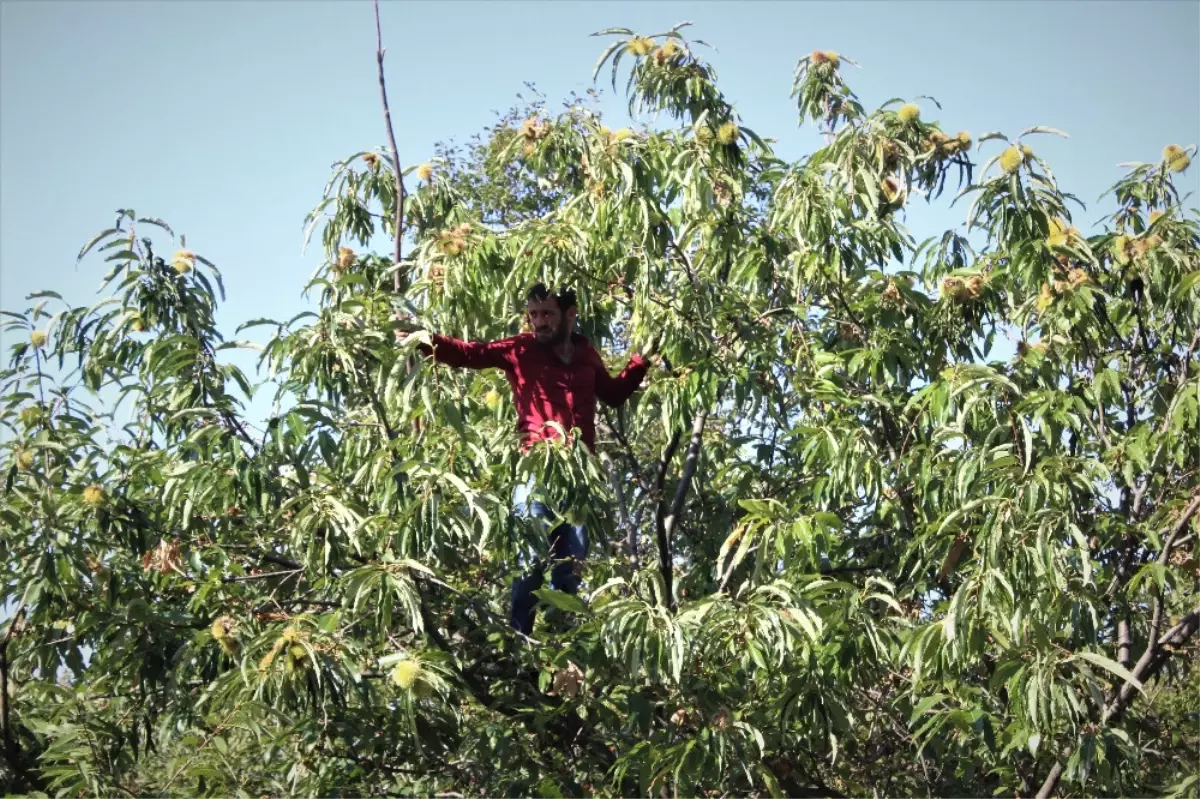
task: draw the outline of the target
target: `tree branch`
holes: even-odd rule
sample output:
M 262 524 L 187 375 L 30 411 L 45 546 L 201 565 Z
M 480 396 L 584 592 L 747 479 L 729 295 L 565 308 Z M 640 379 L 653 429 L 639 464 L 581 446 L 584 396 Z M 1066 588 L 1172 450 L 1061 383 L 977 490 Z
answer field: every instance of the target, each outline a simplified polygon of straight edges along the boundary
M 1183 646 L 1200 628 L 1200 607 L 1197 607 L 1157 640 L 1152 639 L 1145 652 L 1132 672 L 1135 679 L 1144 684 L 1155 677 L 1159 673 L 1178 647 Z M 1116 689 L 1113 698 L 1106 707 L 1100 721 L 1101 727 L 1119 720 L 1134 698 L 1137 690 L 1132 683 L 1126 682 Z M 1074 746 L 1068 746 L 1062 753 L 1036 795 L 1037 799 L 1046 799 L 1055 791 L 1064 769 L 1063 763 L 1071 754 Z
M 1200 628 L 1200 606 L 1182 618 L 1169 630 L 1154 642 L 1153 646 L 1149 646 L 1133 671 L 1133 675 L 1142 683 L 1148 682 L 1158 674 L 1175 649 L 1185 644 Z M 1132 684 L 1125 683 L 1120 688 L 1115 697 L 1106 708 L 1102 720 L 1103 724 L 1118 720 L 1132 701 L 1136 690 Z
M 1158 558 L 1159 563 L 1165 565 L 1179 536 L 1187 527 L 1191 520 L 1200 509 L 1200 493 L 1198 493 L 1183 512 L 1168 536 Z M 1147 637 L 1147 641 L 1154 642 L 1157 638 L 1161 629 L 1163 609 L 1163 600 L 1161 590 L 1156 590 L 1150 631 Z
M 668 607 L 674 607 L 673 586 L 673 566 L 671 552 L 671 538 L 681 516 L 689 487 L 697 467 L 704 426 L 709 412 L 705 409 L 696 415 L 684 465 L 669 512 L 664 517 L 663 504 L 660 499 L 657 523 L 657 533 L 660 563 Z M 664 459 L 664 469 L 660 476 L 660 487 L 665 473 L 665 467 L 674 451 L 671 447 L 668 457 Z M 677 448 L 679 437 L 678 431 L 671 441 L 673 446 Z
M 1155 596 L 1153 613 L 1146 649 L 1132 671 L 1134 678 L 1143 684 L 1156 676 L 1171 656 L 1172 650 L 1165 647 L 1182 645 L 1195 634 L 1200 624 L 1200 607 L 1184 618 L 1161 637 L 1157 637 L 1161 626 L 1163 610 L 1163 601 L 1160 594 Z M 1171 530 L 1158 557 L 1160 563 L 1166 562 L 1176 541 L 1200 510 L 1200 494 L 1196 494 L 1183 512 Z M 1132 683 L 1125 683 L 1115 690 L 1112 698 L 1104 711 L 1100 722 L 1102 726 L 1119 719 L 1134 698 L 1136 689 Z M 1063 762 L 1070 757 L 1073 747 L 1068 746 L 1052 768 L 1037 795 L 1037 799 L 1046 799 L 1055 790 L 1064 770 Z M 1121 652 L 1128 658 L 1126 651 L 1128 631 L 1126 626 Z
M 637 531 L 631 521 L 622 484 L 615 465 L 611 458 L 604 456 L 604 461 L 608 475 L 611 489 L 616 497 L 620 524 L 624 528 L 626 535 L 626 550 L 631 566 L 635 571 L 640 567 L 638 547 L 638 538 Z
M 1200 492 L 1193 496 L 1192 501 L 1184 510 L 1180 517 L 1176 522 L 1164 544 L 1158 559 L 1160 563 L 1165 563 L 1169 557 L 1172 549 L 1177 542 L 1178 537 L 1186 530 L 1187 526 L 1200 510 Z
M 682 514 L 688 488 L 696 470 L 704 426 L 708 415 L 708 411 L 702 411 L 695 418 L 684 467 L 671 508 L 670 515 L 666 517 L 665 524 L 668 534 L 672 532 Z
M 616 426 L 610 425 L 605 422 L 601 422 L 601 430 L 611 434 L 621 446 L 621 453 L 628 463 L 631 473 L 644 490 L 649 489 L 637 459 L 633 451 L 633 447 L 624 429 L 625 425 L 624 415 L 618 414 Z M 641 520 L 635 519 L 635 523 Z
M 227 576 L 222 578 L 222 583 L 236 583 L 270 579 L 276 577 L 281 577 L 294 576 L 302 573 L 303 569 L 298 567 L 290 570 L 271 572 L 235 577 L 231 577 Z
M 274 553 L 264 552 L 257 555 L 262 561 L 298 570 L 304 568 L 301 564 Z
M 268 603 L 280 608 L 287 606 L 297 605 L 333 609 L 343 607 L 341 602 L 329 600 L 319 600 L 300 598 L 287 598 L 283 599 L 271 598 Z M 252 608 L 252 613 L 260 613 L 267 612 L 268 605 L 266 604 Z
M 374 0 L 374 9 L 377 37 L 377 52 L 378 78 L 391 158 L 396 180 L 396 189 L 393 256 L 394 264 L 394 288 L 397 293 L 401 288 L 400 266 L 402 251 L 403 221 L 405 192 L 388 99 L 384 71 L 384 58 L 378 0 Z
M 21 622 L 26 610 L 26 603 L 24 597 L 16 610 L 0 643 L 0 737 L 3 741 L 5 755 L 9 763 L 17 765 L 18 761 L 17 741 L 13 738 L 10 724 L 9 675 L 8 646 L 15 632 L 17 625 Z
M 666 533 L 664 523 L 663 504 L 665 499 L 663 495 L 666 475 L 667 471 L 677 449 L 680 438 L 680 433 L 677 429 L 673 434 L 663 454 L 655 484 L 656 518 L 656 539 L 660 563 L 660 570 L 665 584 L 666 600 L 669 607 L 672 603 L 672 583 L 673 570 L 669 542 Z
M 359 373 L 356 376 L 356 383 L 361 393 L 365 396 L 389 441 L 395 440 L 397 435 L 387 419 L 386 411 L 376 392 L 367 384 L 367 375 Z
M 458 658 L 434 621 L 423 586 L 432 582 L 470 600 L 468 596 L 439 581 L 414 575 L 423 627 L 439 648 L 453 659 L 450 666 L 476 701 L 483 706 L 513 720 L 523 720 L 530 732 L 540 736 L 545 730 L 562 740 L 585 734 L 585 742 L 597 748 L 597 754 L 608 755 L 608 748 L 590 723 L 572 714 L 559 718 L 556 722 L 543 727 L 543 723 L 522 719 L 528 712 L 528 707 L 514 708 L 505 705 L 503 699 L 492 695 L 485 683 L 479 679 L 476 673 L 458 666 Z M 538 693 L 538 703 L 558 709 L 562 706 L 562 698 Z M 526 640 L 539 645 L 536 640 L 523 636 Z
M 494 612 L 478 599 L 438 579 L 428 577 L 413 571 L 411 575 L 415 582 L 435 585 L 445 589 L 470 603 L 478 613 L 489 618 L 506 629 L 510 629 L 509 620 Z M 537 647 L 544 646 L 544 642 L 513 629 L 516 636 L 530 645 Z
M 1200 346 L 1200 328 L 1198 328 L 1188 348 L 1181 359 L 1180 368 L 1180 375 L 1176 385 L 1182 386 L 1186 382 L 1188 373 L 1188 362 Z

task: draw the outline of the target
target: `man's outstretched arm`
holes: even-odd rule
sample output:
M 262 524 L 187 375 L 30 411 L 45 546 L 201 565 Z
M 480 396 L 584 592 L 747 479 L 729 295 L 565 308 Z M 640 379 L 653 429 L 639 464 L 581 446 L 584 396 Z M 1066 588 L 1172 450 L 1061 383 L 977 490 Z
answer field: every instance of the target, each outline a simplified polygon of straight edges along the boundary
M 462 341 L 448 336 L 430 333 L 433 347 L 422 344 L 417 347 L 423 354 L 432 356 L 435 362 L 455 367 L 476 369 L 495 368 L 505 368 L 509 366 L 513 343 L 512 338 L 489 342 Z
M 609 374 L 598 352 L 593 348 L 592 353 L 594 359 L 596 396 L 611 407 L 619 407 L 637 390 L 650 366 L 649 362 L 637 353 L 632 356 L 624 369 L 615 377 Z

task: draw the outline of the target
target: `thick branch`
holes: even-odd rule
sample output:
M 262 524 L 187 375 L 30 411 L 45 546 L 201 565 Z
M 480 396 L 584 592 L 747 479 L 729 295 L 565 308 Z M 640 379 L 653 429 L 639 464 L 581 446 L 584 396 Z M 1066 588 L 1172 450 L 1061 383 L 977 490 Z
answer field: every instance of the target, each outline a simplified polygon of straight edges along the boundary
M 1143 684 L 1158 674 L 1173 653 L 1173 648 L 1182 645 L 1195 634 L 1200 624 L 1200 607 L 1183 618 L 1162 637 L 1158 637 L 1162 619 L 1163 607 L 1161 595 L 1156 595 L 1147 648 L 1132 671 L 1134 678 Z M 1196 495 L 1185 509 L 1169 533 L 1158 559 L 1160 563 L 1166 563 L 1177 540 L 1200 509 L 1200 495 Z M 1112 699 L 1105 708 L 1101 721 L 1102 726 L 1119 720 L 1135 696 L 1136 689 L 1132 683 L 1125 683 L 1116 690 Z M 1072 747 L 1068 747 L 1052 768 L 1037 795 L 1038 799 L 1045 799 L 1055 790 L 1064 770 L 1063 762 L 1070 756 Z
M 1145 652 L 1132 672 L 1135 679 L 1144 685 L 1159 673 L 1176 650 L 1192 638 L 1200 627 L 1200 607 L 1197 607 L 1157 640 L 1152 639 Z M 1101 727 L 1117 722 L 1132 702 L 1137 690 L 1132 683 L 1126 682 L 1117 689 L 1113 698 L 1105 708 L 1100 723 Z M 1038 799 L 1046 799 L 1055 791 L 1064 769 L 1063 763 L 1070 755 L 1073 747 L 1068 747 L 1062 753 L 1036 795 Z
M 662 458 L 655 486 L 655 500 L 657 504 L 656 517 L 656 539 L 660 563 L 660 570 L 664 580 L 667 604 L 672 605 L 672 584 L 673 571 L 670 548 L 664 523 L 663 507 L 665 499 L 663 495 L 666 473 L 678 447 L 681 434 L 676 430 L 669 442 Z
M 394 231 L 394 249 L 393 253 L 394 269 L 394 288 L 398 293 L 401 288 L 400 266 L 402 251 L 403 221 L 405 192 L 388 99 L 383 64 L 384 58 L 378 0 L 374 0 L 374 8 L 377 37 L 377 52 L 378 78 L 391 158 L 396 180 L 396 189 Z
M 611 488 L 616 498 L 620 524 L 626 534 L 626 549 L 632 568 L 636 571 L 640 565 L 639 559 L 637 531 L 631 521 L 623 487 L 620 480 L 615 463 L 609 458 L 605 457 L 604 460 Z
M 298 570 L 304 568 L 301 564 L 274 553 L 264 552 L 257 555 L 262 561 L 286 567 L 294 570 Z
M 704 426 L 708 415 L 707 411 L 701 411 L 694 420 L 692 433 L 685 461 L 684 468 L 671 508 L 670 514 L 665 518 L 665 525 L 668 535 L 673 531 L 682 513 L 690 483 L 696 470 Z
M 1131 652 L 1132 640 L 1129 620 L 1127 617 L 1119 620 L 1117 627 L 1118 649 L 1118 663 L 1124 667 L 1128 667 L 1131 661 Z
M 701 411 L 694 419 L 692 432 L 684 465 L 669 512 L 664 517 L 661 499 L 659 507 L 657 530 L 660 564 L 668 606 L 674 606 L 673 591 L 673 567 L 671 551 L 671 539 L 681 517 L 690 485 L 696 471 L 704 427 L 708 415 L 708 411 Z M 678 433 L 671 442 L 677 446 L 678 440 Z M 664 459 L 664 466 L 668 459 Z
M 26 604 L 24 598 L 16 610 L 0 643 L 0 738 L 3 742 L 4 751 L 9 763 L 16 764 L 18 752 L 16 742 L 12 735 L 10 722 L 9 683 L 9 674 L 8 647 L 18 625 L 22 620 L 25 613 Z
M 1200 607 L 1197 607 L 1148 647 L 1133 671 L 1133 675 L 1144 684 L 1156 676 L 1176 649 L 1183 646 L 1200 628 Z M 1132 684 L 1124 683 L 1106 708 L 1102 720 L 1102 725 L 1119 720 L 1135 695 L 1136 689 Z

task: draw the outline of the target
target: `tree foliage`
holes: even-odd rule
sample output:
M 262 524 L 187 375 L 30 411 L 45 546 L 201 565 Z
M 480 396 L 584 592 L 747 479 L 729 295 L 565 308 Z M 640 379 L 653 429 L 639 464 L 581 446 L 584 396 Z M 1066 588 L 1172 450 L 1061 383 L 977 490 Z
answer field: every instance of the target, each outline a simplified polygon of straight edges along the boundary
M 88 270 L 107 265 L 104 300 L 75 308 L 50 291 L 6 319 L 10 362 L 3 374 L 4 490 L 0 513 L 4 770 L 8 790 L 59 795 L 435 794 L 492 795 L 1196 795 L 1196 680 L 1200 225 L 1172 184 L 1196 148 L 1167 149 L 1160 162 L 1134 165 L 1110 193 L 1118 210 L 1090 234 L 1074 225 L 1082 204 L 1061 189 L 1035 145 L 1045 128 L 976 137 L 942 128 L 933 99 L 893 100 L 868 113 L 846 84 L 849 58 L 822 51 L 801 58 L 793 87 L 800 120 L 825 126 L 827 146 L 789 163 L 740 117 L 682 26 L 648 38 L 618 28 L 596 67 L 622 77 L 632 113 L 656 112 L 663 125 L 610 130 L 587 98 L 572 97 L 557 113 L 533 98 L 471 142 L 404 171 L 408 254 L 398 266 L 368 246 L 392 230 L 398 181 L 387 158 L 372 150 L 340 161 L 308 222 L 327 258 L 308 284 L 317 311 L 238 327 L 270 337 L 261 345 L 224 336 L 213 319 L 223 292 L 218 269 L 162 222 L 125 211 L 79 253 Z M 577 288 L 584 331 L 618 362 L 627 348 L 657 338 L 668 363 L 621 412 L 601 412 L 599 455 L 544 443 L 520 456 L 502 377 L 422 365 L 415 335 L 396 345 L 396 318 L 460 338 L 493 339 L 519 330 L 523 288 L 537 281 Z M 531 473 L 591 527 L 595 543 L 580 598 L 549 592 L 531 640 L 507 628 L 507 601 L 523 550 L 547 544 L 508 517 L 512 487 Z M 938 200 L 949 186 L 966 214 L 966 226 L 920 242 L 903 225 L 908 203 Z M 262 426 L 245 413 L 246 398 L 274 390 L 274 410 Z M 225 349 L 260 349 L 257 376 L 221 360 Z

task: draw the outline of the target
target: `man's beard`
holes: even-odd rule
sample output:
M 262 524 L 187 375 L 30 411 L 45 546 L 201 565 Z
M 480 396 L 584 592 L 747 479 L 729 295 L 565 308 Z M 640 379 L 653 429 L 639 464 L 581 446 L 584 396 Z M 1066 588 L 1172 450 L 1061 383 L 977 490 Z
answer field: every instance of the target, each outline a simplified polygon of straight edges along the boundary
M 563 320 L 556 329 L 536 330 L 535 333 L 538 342 L 550 346 L 556 346 L 566 340 L 568 332 L 566 320 Z

